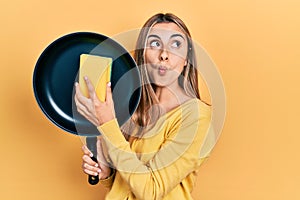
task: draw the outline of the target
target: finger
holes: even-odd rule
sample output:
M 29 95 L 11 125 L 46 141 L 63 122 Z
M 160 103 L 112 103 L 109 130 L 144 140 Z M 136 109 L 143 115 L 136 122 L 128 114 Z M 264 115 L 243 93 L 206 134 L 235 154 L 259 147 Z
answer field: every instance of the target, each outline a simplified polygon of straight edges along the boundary
M 88 101 L 88 97 L 87 99 L 82 93 L 79 85 L 76 81 L 75 86 L 75 90 L 76 92 L 74 98 L 75 103 L 77 107 L 77 111 L 78 109 L 83 110 L 85 110 L 85 108 L 87 109 L 86 103 L 87 105 Z
M 86 145 L 83 145 L 82 148 L 82 150 L 84 154 L 89 156 L 92 157 L 93 157 L 93 156 L 92 152 L 88 149 Z
M 99 166 L 97 162 L 96 164 L 95 160 L 94 162 L 91 157 L 87 155 L 83 155 L 82 158 L 83 162 L 91 166 L 98 167 Z
M 75 89 L 76 93 L 81 93 L 81 91 L 79 87 L 79 83 L 78 82 L 75 82 L 74 86 L 75 84 Z
M 78 98 L 76 97 L 74 98 L 76 107 L 78 112 L 83 114 L 84 116 L 87 115 L 88 115 L 88 111 L 87 106 L 86 106 L 80 102 Z
M 75 86 L 75 90 L 76 92 L 74 96 L 74 100 L 77 107 L 79 107 L 79 109 L 84 110 L 88 109 L 88 107 L 87 107 L 89 103 L 89 99 L 82 94 L 79 84 L 76 81 Z
M 106 96 L 106 101 L 108 102 L 112 102 L 112 95 L 111 86 L 111 82 L 109 82 L 107 83 Z
M 89 101 L 91 100 L 84 97 L 86 99 L 82 100 L 85 102 L 80 102 L 78 98 L 78 97 L 75 96 L 74 101 L 75 99 L 75 104 L 78 112 L 88 120 L 96 126 L 100 125 L 99 124 L 99 122 L 97 118 L 96 119 L 92 113 L 93 112 L 95 111 L 90 107 L 91 105 L 89 107 L 89 104 L 93 103 Z
M 77 99 L 81 101 L 83 98 L 86 98 L 81 91 L 80 86 L 78 82 L 75 82 L 75 90 L 76 94 L 75 92 L 75 98 L 79 98 Z
M 93 100 L 97 97 L 95 91 L 95 89 L 93 85 L 90 80 L 89 80 L 87 76 L 85 76 L 84 79 L 86 83 L 88 90 L 90 98 Z
M 88 175 L 97 176 L 98 174 L 98 172 L 95 172 L 87 169 L 83 169 L 84 173 L 86 173 Z
M 95 109 L 94 111 L 93 99 L 86 98 L 81 92 L 79 84 L 76 81 L 75 86 L 76 93 L 74 99 L 76 106 L 78 112 L 93 124 L 96 126 L 99 126 L 99 122 L 97 118 L 94 115 Z M 92 89 L 95 94 L 93 87 L 91 83 L 88 79 L 85 79 L 87 82 L 88 87 L 90 88 L 89 91 L 89 93 Z M 92 95 L 91 93 L 90 97 Z M 97 94 L 93 95 L 96 96 L 96 95 Z M 85 78 L 87 78 L 86 76 Z
M 88 163 L 83 163 L 82 168 L 84 170 L 88 170 L 95 173 L 100 173 L 103 171 L 98 167 L 93 166 L 86 164 Z

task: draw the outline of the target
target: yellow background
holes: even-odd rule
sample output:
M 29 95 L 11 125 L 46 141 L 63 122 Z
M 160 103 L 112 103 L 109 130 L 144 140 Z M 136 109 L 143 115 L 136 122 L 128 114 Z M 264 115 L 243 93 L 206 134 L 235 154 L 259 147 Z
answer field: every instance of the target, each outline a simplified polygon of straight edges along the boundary
M 43 1 L 39 0 L 12 0 L 0 2 L 0 55 L 1 59 L 0 114 L 1 131 L 0 146 L 0 199 L 70 199 L 74 200 L 102 199 L 106 191 L 99 186 L 91 186 L 87 184 L 86 177 L 81 171 L 81 143 L 80 139 L 57 128 L 43 115 L 34 98 L 32 86 L 32 74 L 37 59 L 46 46 L 59 37 L 68 33 L 78 31 L 93 31 L 109 35 L 115 34 L 140 27 L 148 17 L 158 12 L 173 12 L 183 19 L 190 29 L 195 40 L 205 48 L 218 67 L 224 81 L 227 97 L 227 116 L 222 134 L 209 160 L 202 166 L 193 195 L 196 200 L 261 200 L 270 199 L 275 200 L 300 199 L 300 150 L 299 111 L 300 93 L 298 77 L 300 73 L 300 13 L 300 2 L 296 0 L 262 0 L 258 1 L 242 0 L 213 1 L 135 0 L 120 1 L 112 0 L 107 1 L 91 0 L 80 1 L 62 0 Z

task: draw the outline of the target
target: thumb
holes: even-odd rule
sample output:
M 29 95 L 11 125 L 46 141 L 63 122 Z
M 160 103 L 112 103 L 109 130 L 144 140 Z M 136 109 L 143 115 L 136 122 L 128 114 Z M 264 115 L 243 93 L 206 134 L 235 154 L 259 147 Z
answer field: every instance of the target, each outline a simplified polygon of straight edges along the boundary
M 111 82 L 109 82 L 107 83 L 106 96 L 106 101 L 108 102 L 112 102 L 112 95 L 111 86 Z
M 98 162 L 102 164 L 106 164 L 106 162 L 105 158 L 103 154 L 102 141 L 102 136 L 99 136 L 97 142 L 97 158 Z

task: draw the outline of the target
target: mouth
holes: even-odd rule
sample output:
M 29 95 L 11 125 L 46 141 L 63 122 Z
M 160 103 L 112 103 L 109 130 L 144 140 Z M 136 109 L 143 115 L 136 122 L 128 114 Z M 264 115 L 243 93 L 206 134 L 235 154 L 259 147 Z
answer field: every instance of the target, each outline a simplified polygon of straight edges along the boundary
M 164 66 L 158 66 L 158 71 L 159 75 L 163 75 L 161 76 L 165 75 L 168 70 L 168 68 Z

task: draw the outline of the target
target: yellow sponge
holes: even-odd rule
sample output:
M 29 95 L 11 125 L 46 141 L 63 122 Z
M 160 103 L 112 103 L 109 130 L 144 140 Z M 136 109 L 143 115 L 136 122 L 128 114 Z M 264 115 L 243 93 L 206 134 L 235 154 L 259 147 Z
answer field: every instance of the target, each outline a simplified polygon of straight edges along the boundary
M 82 92 L 84 96 L 89 97 L 88 89 L 85 82 L 84 77 L 87 76 L 92 83 L 95 89 L 97 95 L 100 101 L 104 102 L 106 97 L 106 87 L 108 82 L 110 82 L 111 75 L 112 59 L 112 58 L 93 55 L 85 54 L 81 54 L 80 57 L 79 83 Z

